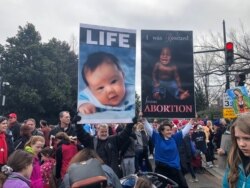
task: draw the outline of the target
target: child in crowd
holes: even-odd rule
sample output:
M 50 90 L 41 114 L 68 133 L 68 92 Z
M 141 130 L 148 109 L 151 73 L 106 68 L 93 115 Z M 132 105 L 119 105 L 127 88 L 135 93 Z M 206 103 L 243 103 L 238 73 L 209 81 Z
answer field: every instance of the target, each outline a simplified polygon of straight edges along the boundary
M 69 136 L 64 132 L 58 132 L 55 137 L 57 146 L 56 153 L 56 175 L 55 175 L 57 179 L 59 184 L 63 178 L 67 170 L 69 163 L 72 158 L 81 148 L 76 145 L 73 140 L 70 140 Z
M 160 57 L 158 62 L 156 62 L 154 66 L 152 75 L 153 79 L 153 98 L 157 100 L 165 99 L 166 97 L 166 92 L 167 92 L 176 99 L 183 100 L 187 99 L 190 95 L 189 91 L 182 88 L 180 77 L 179 75 L 177 66 L 172 63 L 171 60 L 172 57 L 170 48 L 168 47 L 163 47 L 161 51 Z
M 53 149 L 47 147 L 41 150 L 43 151 L 40 152 L 41 156 L 41 161 L 42 159 L 43 163 L 41 166 L 41 172 L 43 180 L 44 188 L 52 188 L 54 184 L 55 187 L 55 181 L 53 181 L 53 170 L 55 166 L 56 162 L 54 158 L 53 159 L 54 153 Z
M 119 64 L 119 60 L 113 55 L 109 53 L 103 52 L 97 52 L 89 55 L 87 60 L 84 64 L 82 71 L 82 76 L 85 83 L 87 87 L 79 93 L 78 111 L 84 114 L 90 114 L 98 112 L 111 111 L 127 111 L 131 110 L 135 108 L 134 101 L 135 103 L 134 90 L 134 86 L 131 84 L 125 84 L 124 74 Z
M 40 167 L 40 162 L 38 156 L 38 155 L 44 146 L 45 142 L 45 141 L 44 137 L 40 136 L 32 136 L 29 141 L 25 144 L 25 151 L 26 151 L 33 154 L 33 168 L 32 173 L 30 178 L 31 182 L 30 188 L 43 188 L 43 184 L 41 172 Z
M 245 187 L 246 188 L 250 187 L 250 123 L 249 125 L 250 119 L 250 114 L 241 114 L 243 115 L 239 116 L 233 124 L 231 128 L 231 138 L 232 142 L 231 149 L 228 156 L 228 166 L 225 172 L 223 179 L 222 187 L 225 188 L 241 188 Z
M 33 155 L 25 151 L 21 150 L 18 149 L 11 154 L 8 159 L 7 165 L 5 165 L 1 168 L 0 179 L 0 187 L 5 188 L 12 188 L 16 187 L 21 188 L 30 188 L 30 178 L 33 168 Z

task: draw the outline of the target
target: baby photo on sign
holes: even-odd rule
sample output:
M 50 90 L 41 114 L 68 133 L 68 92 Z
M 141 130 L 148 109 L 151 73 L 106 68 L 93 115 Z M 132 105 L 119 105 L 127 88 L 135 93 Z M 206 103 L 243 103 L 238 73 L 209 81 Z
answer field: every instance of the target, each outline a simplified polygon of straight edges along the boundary
M 126 123 L 131 121 L 135 113 L 135 41 L 135 34 L 129 30 L 113 30 L 110 28 L 89 27 L 89 25 L 83 25 L 80 29 L 80 60 L 78 70 L 78 101 L 77 110 L 82 118 L 81 122 L 90 123 Z
M 194 83 L 193 60 L 193 40 L 191 31 L 175 31 L 153 30 L 141 30 L 141 42 L 142 46 L 141 53 L 142 64 L 141 62 L 142 98 L 142 111 L 144 115 L 148 117 L 171 118 L 179 117 L 184 118 L 191 118 L 195 116 L 194 93 Z

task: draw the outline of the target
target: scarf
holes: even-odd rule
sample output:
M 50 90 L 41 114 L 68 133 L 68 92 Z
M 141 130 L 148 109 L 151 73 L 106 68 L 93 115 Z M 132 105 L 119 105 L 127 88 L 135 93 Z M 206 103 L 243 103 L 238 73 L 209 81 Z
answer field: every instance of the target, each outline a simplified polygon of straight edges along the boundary
M 6 136 L 5 133 L 0 133 L 0 164 L 2 165 L 7 163 L 8 151 L 6 140 Z

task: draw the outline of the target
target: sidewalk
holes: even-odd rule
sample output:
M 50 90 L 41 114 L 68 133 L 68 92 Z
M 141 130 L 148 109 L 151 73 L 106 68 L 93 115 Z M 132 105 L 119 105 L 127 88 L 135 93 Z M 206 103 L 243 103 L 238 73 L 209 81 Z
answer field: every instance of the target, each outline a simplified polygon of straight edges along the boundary
M 205 169 L 206 170 L 211 174 L 214 176 L 218 177 L 221 181 L 222 179 L 223 178 L 226 167 L 226 163 L 227 159 L 226 156 L 220 156 L 216 154 L 215 153 L 215 158 L 218 160 L 214 160 L 214 167 L 210 168 L 206 168 L 205 159 L 204 155 L 203 157 L 202 164 Z

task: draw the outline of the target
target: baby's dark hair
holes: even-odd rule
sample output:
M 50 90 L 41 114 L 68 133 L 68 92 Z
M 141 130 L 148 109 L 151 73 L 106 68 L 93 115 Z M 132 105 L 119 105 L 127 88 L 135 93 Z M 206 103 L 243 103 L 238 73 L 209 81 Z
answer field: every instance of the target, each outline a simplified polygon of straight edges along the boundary
M 42 149 L 40 153 L 47 157 L 53 157 L 54 155 L 54 150 L 53 149 L 49 147 L 44 147 L 46 148 Z
M 88 87 L 89 83 L 88 83 L 85 75 L 87 71 L 91 71 L 92 72 L 100 65 L 105 62 L 106 63 L 110 63 L 115 64 L 120 71 L 123 72 L 121 66 L 119 65 L 119 61 L 117 57 L 110 53 L 99 51 L 101 52 L 96 52 L 89 55 L 86 61 L 83 66 L 82 71 L 82 76 L 83 80 Z

